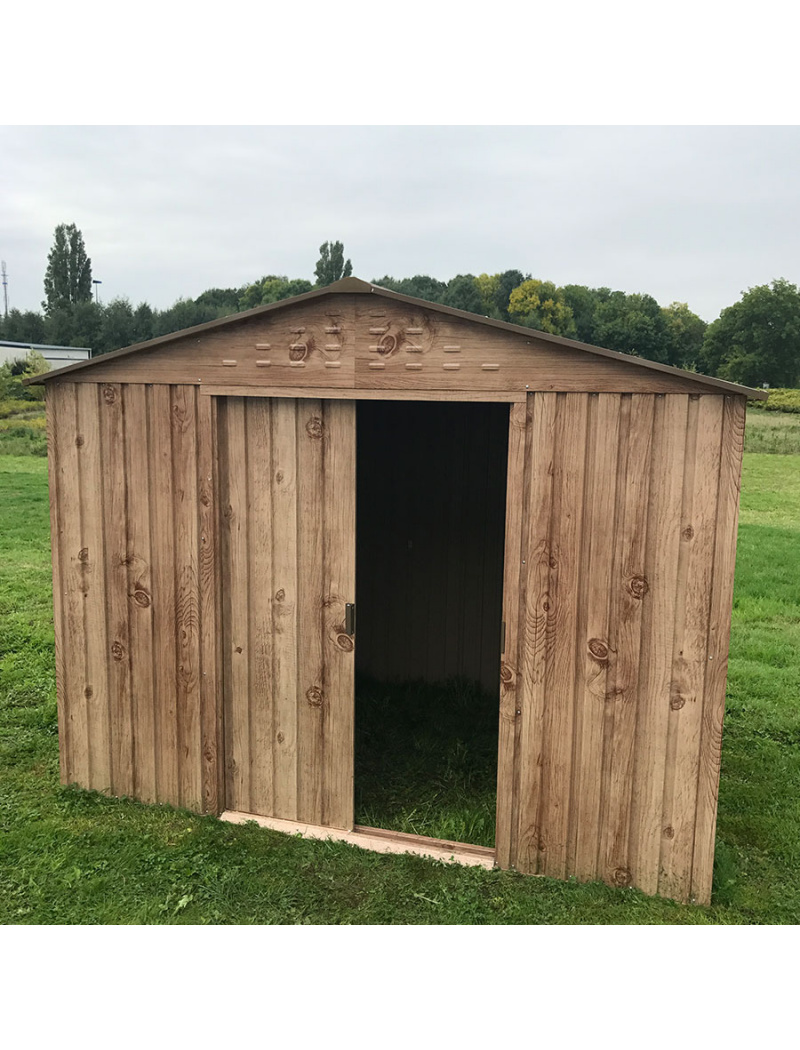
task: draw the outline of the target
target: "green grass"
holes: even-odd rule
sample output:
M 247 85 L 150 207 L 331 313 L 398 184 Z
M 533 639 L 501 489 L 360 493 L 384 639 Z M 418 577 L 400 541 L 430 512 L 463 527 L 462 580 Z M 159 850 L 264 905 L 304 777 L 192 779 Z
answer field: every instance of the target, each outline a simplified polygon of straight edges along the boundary
M 358 824 L 494 847 L 498 735 L 497 700 L 469 682 L 450 681 L 436 685 L 414 682 L 387 685 L 373 682 L 359 682 L 356 694 L 355 817 Z
M 747 411 L 747 421 L 745 439 L 745 448 L 747 452 L 757 452 L 771 454 L 800 454 L 800 414 L 777 411 L 768 411 L 750 406 Z
M 180 923 L 723 924 L 800 922 L 800 462 L 792 456 L 748 455 L 745 464 L 713 904 L 709 907 L 686 906 L 595 883 L 584 885 L 439 864 L 416 857 L 374 855 L 347 845 L 300 840 L 248 826 L 237 827 L 162 806 L 151 806 L 59 786 L 53 657 L 46 460 L 34 457 L 0 457 L 0 921 L 4 923 Z M 452 778 L 436 787 L 445 801 L 454 787 L 461 799 L 481 782 L 475 763 L 453 745 Z M 400 781 L 387 775 L 383 797 L 373 793 L 374 815 L 396 806 Z M 453 813 L 464 828 L 450 837 L 477 840 L 489 830 L 488 817 L 470 830 L 465 814 Z M 361 703 L 372 699 L 378 721 L 387 694 L 374 687 L 360 690 Z M 425 690 L 408 689 L 409 711 L 425 702 Z M 424 804 L 412 821 L 424 820 L 414 830 L 427 830 Z
M 16 456 L 29 455 L 45 457 L 47 453 L 45 407 L 42 402 L 7 399 L 0 401 L 0 455 L 11 455 Z

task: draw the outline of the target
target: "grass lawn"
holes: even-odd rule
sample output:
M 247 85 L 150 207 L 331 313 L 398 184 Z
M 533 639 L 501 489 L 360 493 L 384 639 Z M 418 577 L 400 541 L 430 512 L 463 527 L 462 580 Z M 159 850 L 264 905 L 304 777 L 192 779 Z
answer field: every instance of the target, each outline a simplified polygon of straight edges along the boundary
M 0 456 L 0 923 L 488 923 L 719 924 L 800 922 L 800 461 L 795 455 L 746 454 L 720 800 L 714 898 L 711 907 L 683 906 L 624 890 L 437 864 L 420 858 L 379 856 L 342 844 L 306 841 L 158 806 L 147 806 L 58 785 L 46 459 L 33 456 Z M 478 763 L 455 747 L 441 783 L 433 788 L 444 800 L 455 784 L 459 799 L 487 794 Z M 493 815 L 450 807 L 453 837 L 481 842 Z M 370 795 L 373 822 L 396 803 L 392 780 Z M 424 833 L 432 833 L 425 799 L 414 813 L 398 813 Z M 367 688 L 379 714 L 386 697 Z M 423 749 L 408 762 L 427 762 Z M 425 703 L 419 691 L 408 701 Z M 379 732 L 377 722 L 361 731 Z
M 0 455 L 33 455 L 45 457 L 47 453 L 45 410 L 43 402 L 6 401 L 0 400 Z
M 800 454 L 800 413 L 792 413 L 773 411 L 767 411 L 758 408 L 748 407 L 745 447 L 746 452 L 781 454 Z

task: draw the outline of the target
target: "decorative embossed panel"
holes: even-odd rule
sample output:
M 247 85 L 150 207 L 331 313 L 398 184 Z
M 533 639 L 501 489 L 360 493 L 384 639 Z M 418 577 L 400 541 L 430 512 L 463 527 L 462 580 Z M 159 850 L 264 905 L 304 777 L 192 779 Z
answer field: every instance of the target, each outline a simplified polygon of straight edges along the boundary
M 108 382 L 116 381 L 238 386 L 339 388 L 354 386 L 354 296 L 332 295 L 176 339 L 155 348 L 100 362 L 88 371 L 75 373 L 75 381 Z
M 378 294 L 333 293 L 240 319 L 234 317 L 200 331 L 188 330 L 154 347 L 92 361 L 87 368 L 73 372 L 69 381 L 202 385 L 211 389 L 234 388 L 237 394 L 253 388 L 271 389 L 441 391 L 450 394 L 501 391 L 705 392 L 708 388 L 688 376 L 668 374 L 583 350 L 548 342 L 534 333 L 514 332 L 454 316 L 432 307 L 401 302 Z
M 438 312 L 433 304 L 427 309 L 374 295 L 355 297 L 356 389 L 411 389 L 453 391 L 596 390 L 612 391 L 657 390 L 690 392 L 698 386 L 690 380 L 647 371 L 632 363 L 601 357 L 590 352 L 547 343 L 531 332 L 531 337 Z

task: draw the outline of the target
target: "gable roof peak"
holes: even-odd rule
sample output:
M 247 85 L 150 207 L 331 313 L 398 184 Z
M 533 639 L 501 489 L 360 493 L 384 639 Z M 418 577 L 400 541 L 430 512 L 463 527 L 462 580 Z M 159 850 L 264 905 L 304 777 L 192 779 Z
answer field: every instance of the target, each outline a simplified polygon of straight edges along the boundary
M 377 287 L 354 276 L 349 276 L 340 279 L 324 287 L 324 291 L 338 293 L 370 293 Z

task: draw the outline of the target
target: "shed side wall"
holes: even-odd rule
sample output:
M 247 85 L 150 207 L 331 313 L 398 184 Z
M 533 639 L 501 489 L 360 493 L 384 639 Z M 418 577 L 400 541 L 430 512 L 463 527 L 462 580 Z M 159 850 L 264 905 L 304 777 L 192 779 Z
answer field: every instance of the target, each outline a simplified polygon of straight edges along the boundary
M 199 399 L 195 387 L 59 383 L 47 388 L 54 573 L 57 683 L 63 782 L 209 812 L 219 812 L 221 800 L 217 758 L 219 738 L 216 609 L 214 455 L 211 399 Z
M 744 398 L 732 395 L 535 393 L 528 398 L 527 412 L 512 412 L 510 463 L 523 461 L 523 470 L 509 471 L 509 514 L 504 615 L 510 629 L 502 671 L 500 782 L 498 794 L 498 862 L 526 872 L 600 880 L 686 900 L 707 902 L 710 898 L 745 406 Z

